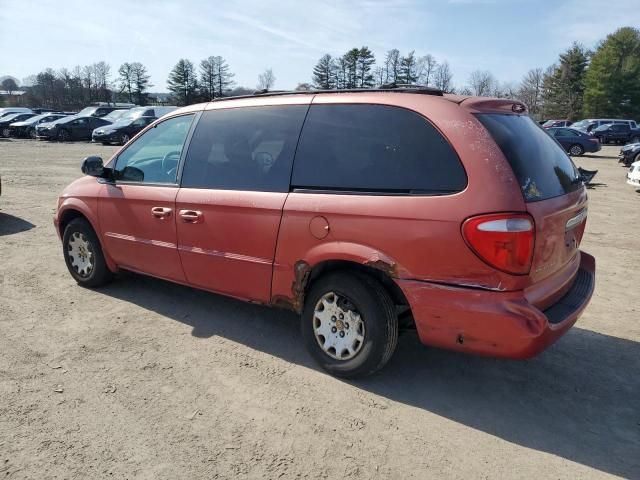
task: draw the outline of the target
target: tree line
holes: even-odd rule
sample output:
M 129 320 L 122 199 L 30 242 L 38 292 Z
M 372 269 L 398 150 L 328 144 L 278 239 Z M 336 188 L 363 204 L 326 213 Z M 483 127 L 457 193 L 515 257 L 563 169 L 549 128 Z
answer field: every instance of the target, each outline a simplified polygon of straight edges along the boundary
M 366 46 L 352 48 L 340 56 L 323 55 L 312 70 L 311 83 L 298 83 L 297 90 L 325 89 L 333 90 L 369 88 L 392 84 L 426 85 L 450 93 L 518 99 L 527 104 L 532 115 L 537 118 L 564 118 L 574 120 L 584 117 L 619 117 L 640 118 L 640 30 L 630 27 L 623 27 L 609 35 L 590 51 L 577 42 L 560 54 L 556 62 L 548 68 L 533 68 L 518 82 L 501 82 L 488 70 L 474 70 L 464 84 L 454 85 L 452 70 L 446 60 L 439 60 L 430 54 L 418 55 L 415 50 L 403 53 L 396 49 L 387 50 L 381 62 L 377 62 L 374 53 Z M 115 79 L 108 63 L 102 62 L 55 71 L 49 68 L 26 79 L 21 104 L 66 110 L 76 110 L 94 102 L 124 101 L 144 105 L 158 100 L 149 97 L 150 77 L 145 66 L 139 62 L 125 62 L 119 67 Z M 172 96 L 167 103 L 183 105 L 206 101 L 222 96 L 249 94 L 255 90 L 237 86 L 230 66 L 223 57 L 212 55 L 196 64 L 185 58 L 179 60 L 168 74 L 167 87 Z M 256 89 L 271 90 L 277 81 L 273 70 L 268 69 L 259 75 Z M 18 89 L 12 79 L 2 82 L 2 89 L 10 93 Z
M 624 27 L 607 36 L 592 52 L 577 42 L 559 56 L 557 62 L 545 69 L 535 68 L 529 71 L 519 83 L 501 83 L 490 71 L 482 70 L 473 71 L 464 85 L 455 87 L 450 67 L 446 61 L 439 62 L 430 54 L 419 56 L 414 50 L 402 55 L 398 49 L 389 50 L 380 64 L 376 64 L 375 57 L 368 47 L 352 48 L 341 56 L 335 57 L 327 53 L 319 59 L 312 72 L 313 87 L 320 89 L 346 89 L 380 87 L 392 84 L 422 85 L 436 88 L 448 93 L 518 99 L 528 105 L 530 112 L 534 117 L 576 120 L 583 117 L 640 117 L 640 30 L 630 27 Z

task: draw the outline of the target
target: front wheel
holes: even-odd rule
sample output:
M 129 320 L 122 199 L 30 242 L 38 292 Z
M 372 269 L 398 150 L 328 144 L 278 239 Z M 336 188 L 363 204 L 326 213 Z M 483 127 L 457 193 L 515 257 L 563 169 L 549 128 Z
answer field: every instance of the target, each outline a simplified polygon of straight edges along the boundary
M 398 332 L 398 321 L 393 302 L 384 287 L 376 280 L 363 274 L 340 272 L 326 274 L 313 284 L 305 300 L 305 305 L 302 316 L 302 333 L 307 349 L 320 366 L 333 375 L 346 378 L 362 377 L 371 374 L 380 369 L 387 363 L 396 348 Z
M 125 133 L 126 134 L 122 134 L 120 142 L 122 146 L 129 142 L 130 138 L 130 136 L 129 135 Z
M 569 149 L 569 154 L 573 156 L 580 156 L 584 154 L 584 148 L 579 144 L 573 144 Z
M 36 139 L 36 132 L 35 128 L 30 128 L 28 132 L 28 137 L 31 139 Z
M 76 218 L 66 226 L 63 236 L 63 246 L 65 262 L 70 273 L 79 285 L 91 288 L 99 287 L 109 282 L 112 278 L 112 273 L 108 268 L 97 236 L 89 223 L 85 219 Z
M 2 137 L 7 138 L 10 136 L 10 129 L 8 127 L 4 127 L 1 132 L 2 136 Z

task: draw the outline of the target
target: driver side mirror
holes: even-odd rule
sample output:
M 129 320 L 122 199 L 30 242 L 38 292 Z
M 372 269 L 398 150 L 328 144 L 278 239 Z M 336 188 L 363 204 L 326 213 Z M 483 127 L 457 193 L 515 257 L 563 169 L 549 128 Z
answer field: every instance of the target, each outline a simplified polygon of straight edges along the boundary
M 103 159 L 98 156 L 89 156 L 84 159 L 81 166 L 81 170 L 83 174 L 95 177 L 101 178 L 104 176 L 104 172 Z

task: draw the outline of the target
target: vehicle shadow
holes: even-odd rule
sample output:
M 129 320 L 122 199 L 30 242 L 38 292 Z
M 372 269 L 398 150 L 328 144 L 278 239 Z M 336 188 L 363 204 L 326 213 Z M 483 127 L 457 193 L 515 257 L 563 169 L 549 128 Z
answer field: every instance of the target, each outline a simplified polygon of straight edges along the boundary
M 600 159 L 613 159 L 618 160 L 618 157 L 616 156 L 603 155 L 583 154 L 580 158 Z
M 588 189 L 595 189 L 599 187 L 608 187 L 608 184 L 596 182 L 592 182 L 585 184 L 587 188 Z
M 512 361 L 483 358 L 423 347 L 413 332 L 401 335 L 396 353 L 385 369 L 369 378 L 346 383 L 392 400 L 422 409 L 525 447 L 545 452 L 612 474 L 630 478 L 640 478 L 640 343 L 575 327 L 552 348 L 534 359 L 526 361 Z M 192 327 L 192 335 L 201 338 L 220 336 L 297 364 L 316 369 L 302 346 L 298 317 L 291 312 L 254 305 L 154 279 L 134 275 L 116 281 L 99 292 L 135 304 Z
M 2 236 L 14 234 L 29 230 L 35 227 L 35 225 L 29 222 L 18 217 L 0 212 L 0 236 Z

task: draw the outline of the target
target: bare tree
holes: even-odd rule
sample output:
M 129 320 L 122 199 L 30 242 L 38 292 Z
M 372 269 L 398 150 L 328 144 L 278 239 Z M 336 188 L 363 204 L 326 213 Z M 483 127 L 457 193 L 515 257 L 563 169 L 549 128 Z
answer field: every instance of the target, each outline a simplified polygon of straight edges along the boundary
M 128 102 L 133 102 L 133 92 L 134 88 L 133 83 L 132 64 L 125 62 L 120 66 L 118 71 L 119 75 L 119 79 L 120 93 L 126 93 Z
M 472 72 L 469 78 L 469 87 L 475 96 L 485 96 L 494 95 L 497 86 L 497 82 L 494 76 L 488 71 L 475 70 L 477 71 Z
M 517 95 L 517 97 L 527 105 L 531 114 L 536 115 L 540 113 L 542 105 L 543 85 L 544 73 L 542 68 L 537 68 L 529 71 L 524 77 Z
M 6 78 L 6 79 L 2 81 L 1 88 L 10 96 L 18 89 L 18 85 L 17 84 L 13 78 Z
M 453 82 L 452 84 L 453 75 L 451 72 L 448 62 L 444 61 L 437 66 L 434 75 L 434 86 L 439 89 L 446 93 L 450 93 L 453 92 Z
M 422 85 L 428 86 L 432 84 L 434 80 L 435 73 L 437 66 L 437 62 L 435 58 L 430 54 L 428 54 L 419 58 L 417 64 L 417 73 L 418 83 Z
M 274 86 L 276 78 L 271 67 L 259 75 L 258 79 L 257 90 L 270 90 Z
M 400 53 L 398 49 L 391 49 L 386 53 L 384 67 L 385 76 L 384 83 L 398 83 L 400 74 L 400 66 L 401 60 Z

